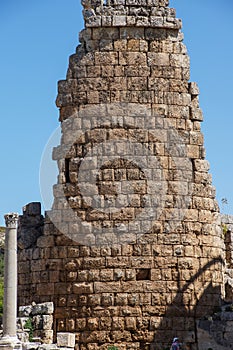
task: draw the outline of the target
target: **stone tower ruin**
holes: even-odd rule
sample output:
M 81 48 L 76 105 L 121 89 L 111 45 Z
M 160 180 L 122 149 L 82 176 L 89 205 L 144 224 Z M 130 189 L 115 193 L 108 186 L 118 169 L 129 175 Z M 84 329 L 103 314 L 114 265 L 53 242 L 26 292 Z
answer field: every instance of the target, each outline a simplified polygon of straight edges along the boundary
M 98 0 L 94 1 L 83 0 L 83 14 L 86 28 L 80 32 L 80 42 L 75 53 L 70 58 L 66 80 L 59 81 L 57 102 L 60 112 L 62 136 L 60 145 L 54 149 L 53 156 L 57 162 L 59 170 L 58 182 L 54 187 L 54 207 L 42 217 L 39 204 L 30 204 L 24 208 L 18 232 L 19 256 L 19 305 L 37 302 L 53 301 L 55 306 L 54 331 L 74 332 L 76 336 L 76 350 L 105 349 L 114 345 L 120 350 L 138 349 L 161 349 L 167 347 L 174 336 L 178 336 L 191 349 L 197 349 L 196 320 L 214 311 L 221 303 L 223 296 L 223 278 L 224 244 L 218 210 L 205 153 L 200 125 L 203 118 L 198 101 L 199 90 L 196 83 L 190 82 L 190 64 L 181 29 L 181 21 L 176 18 L 175 10 L 169 7 L 168 0 L 110 0 L 105 4 Z

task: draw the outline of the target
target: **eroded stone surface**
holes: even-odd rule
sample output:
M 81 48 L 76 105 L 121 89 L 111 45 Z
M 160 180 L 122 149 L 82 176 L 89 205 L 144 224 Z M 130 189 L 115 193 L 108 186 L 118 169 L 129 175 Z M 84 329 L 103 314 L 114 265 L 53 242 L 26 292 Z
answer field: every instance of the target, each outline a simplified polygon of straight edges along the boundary
M 197 339 L 195 323 L 198 318 L 210 313 L 220 303 L 223 296 L 223 282 L 224 244 L 220 218 L 205 153 L 200 125 L 203 117 L 198 101 L 199 90 L 196 83 L 189 82 L 189 59 L 180 29 L 182 24 L 165 0 L 115 0 L 106 5 L 92 1 L 83 3 L 84 8 L 85 28 L 80 34 L 80 45 L 70 59 L 66 80 L 60 81 L 58 87 L 57 105 L 60 109 L 62 136 L 61 145 L 54 149 L 53 156 L 57 161 L 59 170 L 58 182 L 54 187 L 54 199 L 53 210 L 48 212 L 44 221 L 43 234 L 30 246 L 21 246 L 19 253 L 19 304 L 52 300 L 55 306 L 54 325 L 55 332 L 75 332 L 77 349 L 105 349 L 111 345 L 123 349 L 151 349 L 168 346 L 175 334 L 192 349 L 196 349 Z M 24 232 L 30 225 L 25 221 Z

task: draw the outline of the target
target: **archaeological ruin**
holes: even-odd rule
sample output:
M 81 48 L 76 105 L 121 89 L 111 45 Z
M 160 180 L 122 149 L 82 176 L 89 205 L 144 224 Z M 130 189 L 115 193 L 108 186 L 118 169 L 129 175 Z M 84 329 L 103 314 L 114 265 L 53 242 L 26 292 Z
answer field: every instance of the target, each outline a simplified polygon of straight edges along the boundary
M 167 0 L 110 0 L 103 4 L 101 0 L 82 0 L 85 25 L 79 36 L 80 43 L 70 59 L 66 79 L 59 82 L 56 102 L 59 109 L 62 134 L 60 145 L 53 149 L 53 157 L 59 168 L 58 182 L 54 186 L 53 208 L 42 216 L 40 203 L 30 203 L 24 207 L 18 226 L 18 306 L 52 301 L 54 306 L 53 335 L 59 332 L 75 333 L 75 350 L 82 350 L 160 350 L 169 348 L 173 337 L 178 336 L 185 349 L 230 349 L 232 345 L 230 322 L 233 322 L 232 309 L 220 330 L 213 331 L 214 315 L 232 294 L 231 271 L 231 234 L 228 228 L 228 218 L 222 223 L 205 153 L 201 124 L 203 117 L 198 100 L 199 90 L 197 84 L 190 81 L 190 64 L 181 29 L 182 24 Z

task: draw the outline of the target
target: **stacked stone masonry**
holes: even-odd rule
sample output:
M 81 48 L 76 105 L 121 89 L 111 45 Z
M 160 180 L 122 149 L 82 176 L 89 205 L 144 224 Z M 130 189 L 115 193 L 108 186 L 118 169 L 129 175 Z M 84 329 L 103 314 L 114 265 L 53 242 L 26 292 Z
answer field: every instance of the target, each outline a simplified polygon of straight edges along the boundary
M 200 125 L 203 118 L 198 101 L 199 90 L 196 83 L 189 82 L 190 74 L 189 58 L 180 29 L 181 21 L 176 19 L 175 10 L 168 7 L 168 0 L 111 0 L 106 4 L 83 0 L 85 27 L 80 34 L 80 45 L 70 59 L 66 80 L 59 81 L 57 103 L 59 108 L 62 133 L 61 144 L 52 152 L 59 169 L 58 183 L 54 187 L 54 203 L 52 209 L 42 221 L 39 204 L 29 204 L 25 209 L 19 229 L 19 306 L 30 303 L 52 301 L 54 305 L 54 332 L 74 332 L 76 336 L 76 350 L 106 349 L 114 344 L 119 350 L 144 349 L 161 349 L 167 347 L 174 336 L 178 336 L 191 349 L 197 349 L 196 320 L 210 313 L 220 304 L 223 297 L 224 242 L 219 213 L 205 152 Z M 33 225 L 36 239 L 28 238 Z
M 42 341 L 43 344 L 53 344 L 53 316 L 54 308 L 52 302 L 48 302 L 39 304 L 32 303 L 31 305 L 24 306 L 20 306 L 18 316 L 17 323 L 18 329 L 17 333 L 19 338 L 22 343 L 26 343 L 33 340 L 34 342 L 36 339 L 39 345 Z

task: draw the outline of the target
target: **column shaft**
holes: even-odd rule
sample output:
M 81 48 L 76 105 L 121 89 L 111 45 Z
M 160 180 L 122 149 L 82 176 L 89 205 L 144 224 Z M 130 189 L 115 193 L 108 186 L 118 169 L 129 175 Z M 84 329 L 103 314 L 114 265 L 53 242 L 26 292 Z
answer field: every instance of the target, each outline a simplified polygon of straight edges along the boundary
M 1 339 L 17 340 L 17 330 L 16 326 L 17 316 L 17 228 L 18 214 L 13 213 L 5 215 L 6 224 L 5 243 L 4 271 L 4 293 L 3 316 L 3 338 Z

